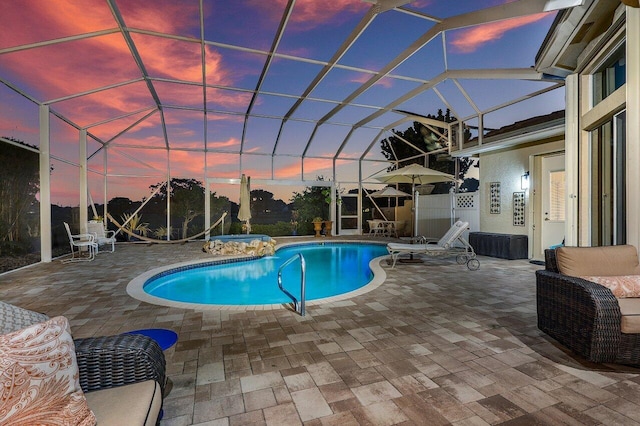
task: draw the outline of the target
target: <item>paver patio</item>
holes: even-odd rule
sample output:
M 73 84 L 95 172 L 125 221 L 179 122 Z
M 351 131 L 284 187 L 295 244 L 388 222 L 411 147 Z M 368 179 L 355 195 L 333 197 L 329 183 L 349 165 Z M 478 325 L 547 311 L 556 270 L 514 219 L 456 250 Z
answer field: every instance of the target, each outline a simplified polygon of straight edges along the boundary
M 50 315 L 68 316 L 75 338 L 111 334 L 142 328 L 170 328 L 179 334 L 178 343 L 165 352 L 173 388 L 165 400 L 163 426 L 196 424 L 217 425 L 370 425 L 421 424 L 432 425 L 541 424 L 640 425 L 640 368 L 586 363 L 566 352 L 536 328 L 535 270 L 542 267 L 525 261 L 482 257 L 480 270 L 471 272 L 451 259 L 426 259 L 423 264 L 402 264 L 393 269 L 381 262 L 388 277 L 379 288 L 348 300 L 308 307 L 304 318 L 286 309 L 242 311 L 218 310 L 200 311 L 151 305 L 129 297 L 125 289 L 131 278 L 158 266 L 199 258 L 208 259 L 199 242 L 182 245 L 117 245 L 115 253 L 99 254 L 94 262 L 77 264 L 44 263 L 0 276 L 1 300 Z

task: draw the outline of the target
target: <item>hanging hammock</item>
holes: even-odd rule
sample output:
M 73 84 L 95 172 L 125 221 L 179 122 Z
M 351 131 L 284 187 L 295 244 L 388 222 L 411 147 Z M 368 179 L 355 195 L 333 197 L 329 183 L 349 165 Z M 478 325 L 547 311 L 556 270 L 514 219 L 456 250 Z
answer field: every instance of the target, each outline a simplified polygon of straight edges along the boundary
M 197 234 L 187 238 L 176 240 L 161 240 L 150 238 L 140 235 L 134 233 L 128 229 L 124 228 L 121 224 L 108 213 L 106 215 L 108 219 L 115 224 L 117 228 L 132 237 L 154 244 L 158 243 L 159 244 L 174 244 L 178 243 L 183 244 L 191 240 L 196 239 L 201 236 L 205 234 L 222 222 L 226 216 L 228 212 L 224 212 L 222 215 L 215 223 L 205 230 Z

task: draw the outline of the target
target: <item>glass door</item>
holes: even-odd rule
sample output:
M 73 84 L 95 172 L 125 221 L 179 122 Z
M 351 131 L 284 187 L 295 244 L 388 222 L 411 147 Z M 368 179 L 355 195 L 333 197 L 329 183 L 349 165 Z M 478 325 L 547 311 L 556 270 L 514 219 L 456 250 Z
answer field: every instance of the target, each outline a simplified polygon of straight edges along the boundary
M 339 225 L 338 233 L 341 235 L 355 235 L 360 233 L 358 226 L 358 207 L 359 197 L 358 193 L 348 193 L 344 194 L 340 194 L 341 201 L 338 207 L 339 219 Z
M 591 132 L 591 246 L 601 246 L 622 244 L 626 243 L 626 224 L 624 219 L 626 211 L 625 182 L 625 128 L 626 112 L 623 111 Z

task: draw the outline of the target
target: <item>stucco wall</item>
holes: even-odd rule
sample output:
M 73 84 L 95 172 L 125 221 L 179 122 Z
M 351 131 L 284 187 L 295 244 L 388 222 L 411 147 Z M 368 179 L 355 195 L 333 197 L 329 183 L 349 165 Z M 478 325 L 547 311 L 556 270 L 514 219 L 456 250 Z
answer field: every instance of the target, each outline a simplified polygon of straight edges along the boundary
M 564 140 L 535 145 L 530 145 L 520 148 L 508 149 L 480 154 L 480 230 L 484 232 L 491 232 L 529 235 L 530 239 L 531 221 L 529 214 L 530 190 L 526 190 L 525 201 L 525 226 L 513 226 L 513 192 L 522 192 L 521 185 L 521 177 L 526 171 L 530 171 L 531 175 L 530 181 L 532 184 L 534 170 L 530 170 L 529 161 L 530 156 L 560 151 L 564 149 Z M 490 182 L 499 182 L 501 191 L 500 214 L 491 214 L 489 202 Z

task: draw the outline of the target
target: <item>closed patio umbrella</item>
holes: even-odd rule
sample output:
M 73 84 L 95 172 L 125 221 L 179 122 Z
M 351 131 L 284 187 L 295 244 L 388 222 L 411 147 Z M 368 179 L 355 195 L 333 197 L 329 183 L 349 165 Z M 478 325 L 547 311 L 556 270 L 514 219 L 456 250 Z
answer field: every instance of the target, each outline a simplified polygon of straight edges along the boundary
M 240 205 L 238 213 L 238 220 L 246 222 L 246 233 L 249 234 L 251 229 L 250 224 L 251 215 L 250 206 L 250 198 L 249 179 L 243 174 L 242 174 L 240 186 Z

